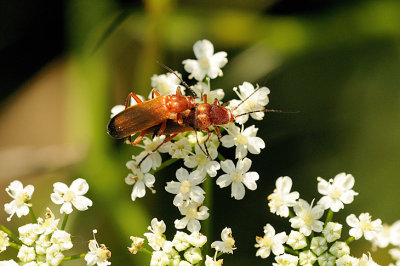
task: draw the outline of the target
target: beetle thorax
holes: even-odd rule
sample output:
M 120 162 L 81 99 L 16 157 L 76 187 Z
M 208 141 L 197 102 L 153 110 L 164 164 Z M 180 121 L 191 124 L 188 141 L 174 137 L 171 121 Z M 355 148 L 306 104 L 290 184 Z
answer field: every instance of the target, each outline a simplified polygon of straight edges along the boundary
M 210 115 L 210 119 L 213 125 L 223 125 L 233 121 L 233 116 L 231 110 L 219 105 L 213 105 L 211 106 Z
M 179 113 L 192 108 L 194 105 L 194 100 L 190 97 L 181 96 L 177 95 L 171 95 L 173 96 L 168 96 L 168 98 L 166 100 L 166 105 L 169 111 L 173 113 Z

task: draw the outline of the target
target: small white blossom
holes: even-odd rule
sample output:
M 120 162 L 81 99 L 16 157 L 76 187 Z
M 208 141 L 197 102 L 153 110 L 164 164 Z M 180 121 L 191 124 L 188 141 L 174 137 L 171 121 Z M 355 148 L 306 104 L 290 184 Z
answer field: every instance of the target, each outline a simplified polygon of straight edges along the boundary
M 167 72 L 169 73 L 159 75 L 155 75 L 155 73 L 151 78 L 151 84 L 152 88 L 156 89 L 160 94 L 161 95 L 172 95 L 176 93 L 178 87 L 180 87 L 182 93 L 184 93 L 184 89 L 186 89 L 182 86 L 179 86 L 181 82 L 179 78 L 173 73 Z M 179 77 L 183 76 L 181 74 L 175 71 L 175 72 Z
M 18 253 L 17 256 L 21 261 L 22 262 L 26 263 L 34 260 L 36 257 L 35 251 L 33 247 L 29 247 L 25 245 L 22 245 L 20 248 Z
M 156 251 L 159 251 L 164 245 L 166 241 L 164 233 L 166 229 L 166 226 L 163 220 L 159 221 L 158 222 L 157 218 L 153 218 L 151 222 L 151 226 L 147 227 L 149 228 L 147 229 L 153 233 L 145 233 L 144 235 L 148 240 L 149 245 Z
M 189 235 L 187 236 L 187 240 L 190 244 L 191 245 L 195 247 L 199 247 L 200 248 L 204 246 L 204 245 L 207 241 L 207 237 L 199 232 L 195 231 L 196 232 L 193 232 Z
M 130 238 L 132 242 L 131 246 L 129 247 L 128 248 L 128 249 L 131 254 L 135 254 L 142 249 L 144 243 L 144 239 L 143 238 L 131 236 Z
M 43 234 L 39 236 L 39 237 L 35 242 L 35 248 L 36 254 L 41 255 L 47 254 L 46 253 L 47 250 L 52 244 L 50 240 L 50 235 L 45 235 Z
M 318 192 L 324 196 L 320 199 L 318 203 L 325 209 L 330 209 L 334 212 L 338 212 L 339 210 L 344 208 L 344 204 L 349 204 L 354 201 L 354 196 L 359 194 L 352 189 L 354 185 L 354 177 L 349 174 L 341 173 L 337 175 L 336 174 L 335 178 L 328 181 L 325 180 L 320 177 L 317 178 L 318 182 Z
M 207 255 L 206 254 L 206 258 L 205 265 L 208 266 L 222 266 L 223 262 L 223 260 L 222 259 L 218 260 L 215 259 L 215 260 L 211 257 Z
M 63 253 L 61 251 L 60 246 L 56 245 L 52 245 L 52 246 L 46 249 L 46 262 L 50 265 L 59 265 L 62 261 L 64 257 Z
M 138 156 L 132 156 L 133 159 L 137 161 L 138 165 L 140 161 L 141 162 L 140 167 L 143 172 L 147 173 L 151 169 L 155 170 L 161 165 L 162 161 L 162 159 L 160 153 L 160 152 L 165 150 L 159 149 L 153 152 L 153 150 L 157 148 L 164 140 L 166 136 L 162 135 L 164 136 L 157 136 L 152 139 L 148 138 L 149 137 L 144 137 L 142 141 L 142 144 L 138 144 L 137 147 L 144 149 Z
M 189 141 L 187 137 L 183 137 L 178 140 L 174 142 L 169 142 L 160 147 L 159 151 L 162 152 L 168 152 L 171 156 L 173 158 L 185 158 L 191 153 L 192 149 L 191 143 Z
M 167 254 L 163 251 L 154 251 L 152 254 L 151 260 L 150 262 L 150 266 L 165 266 L 169 265 L 169 258 Z
M 6 250 L 7 246 L 9 246 L 10 245 L 9 240 L 7 233 L 4 233 L 6 232 L 0 230 L 0 253 Z
M 294 249 L 297 250 L 302 249 L 307 246 L 307 241 L 305 235 L 297 231 L 292 230 L 289 235 L 286 243 Z
M 308 250 L 299 253 L 299 264 L 301 265 L 305 265 L 309 266 L 314 265 L 314 264 L 317 260 L 317 258 L 312 251 Z
M 233 124 L 225 127 L 229 135 L 222 136 L 221 141 L 223 146 L 228 148 L 236 146 L 235 154 L 235 158 L 241 159 L 247 156 L 248 151 L 253 154 L 260 154 L 261 150 L 265 148 L 265 142 L 260 138 L 256 136 L 258 129 L 253 125 L 245 129 L 243 124 L 241 128 L 240 128 Z
M 336 261 L 336 257 L 332 255 L 328 252 L 326 252 L 324 253 L 318 257 L 318 264 L 321 266 L 334 266 Z
M 175 220 L 174 225 L 175 223 L 175 228 L 180 229 L 184 229 L 186 226 L 188 231 L 192 232 L 196 232 L 200 231 L 201 227 L 199 220 L 204 220 L 208 218 L 209 217 L 208 208 L 195 202 L 192 201 L 187 204 L 184 205 L 186 206 L 180 206 L 178 207 L 181 214 L 185 216 L 184 218 Z
M 69 187 L 63 183 L 57 182 L 53 185 L 54 189 L 54 193 L 51 194 L 51 200 L 56 204 L 62 204 L 60 209 L 60 213 L 64 213 L 69 214 L 73 211 L 72 205 L 77 209 L 81 211 L 87 210 L 89 206 L 92 206 L 92 201 L 83 195 L 87 193 L 89 189 L 89 186 L 85 179 L 79 178 L 72 182 L 71 186 Z
M 232 184 L 231 196 L 237 200 L 243 199 L 245 195 L 245 190 L 244 186 L 251 190 L 255 190 L 257 187 L 256 181 L 260 178 L 257 172 L 248 172 L 251 166 L 251 160 L 247 158 L 242 159 L 244 160 L 238 160 L 236 167 L 231 160 L 226 160 L 221 162 L 221 169 L 226 173 L 217 178 L 216 184 L 221 188 L 226 187 Z
M 201 249 L 197 247 L 191 247 L 193 248 L 189 248 L 184 254 L 184 258 L 193 265 L 198 263 L 203 259 L 202 256 Z
M 341 241 L 337 241 L 330 247 L 329 252 L 337 258 L 339 258 L 345 255 L 350 254 L 350 249 L 347 243 Z
M 155 177 L 151 174 L 146 172 L 143 172 L 141 168 L 139 167 L 137 162 L 133 160 L 126 162 L 126 164 L 127 168 L 131 170 L 133 172 L 128 174 L 128 175 L 125 179 L 125 183 L 129 185 L 133 185 L 133 189 L 131 195 L 132 202 L 136 200 L 136 198 L 141 198 L 145 196 L 146 192 L 146 187 L 147 187 L 153 192 L 155 192 L 152 188 L 155 181 Z
M 322 232 L 325 238 L 329 243 L 337 240 L 340 239 L 341 235 L 342 228 L 342 224 L 333 222 L 328 222 Z
M 368 255 L 364 254 L 362 256 L 359 261 L 359 262 L 358 266 L 378 266 L 380 265 L 376 263 L 372 258 L 370 252 Z
M 200 148 L 198 144 L 195 147 L 195 153 L 189 155 L 184 158 L 184 165 L 189 168 L 193 168 L 197 167 L 196 170 L 198 170 L 204 178 L 205 177 L 207 173 L 209 176 L 214 177 L 216 176 L 217 172 L 220 168 L 220 164 L 216 161 L 213 161 L 217 158 L 218 154 L 216 146 L 212 143 L 208 143 L 208 146 L 207 144 L 209 154 L 212 160 L 209 159 Z M 204 145 L 203 148 L 204 150 Z
M 229 228 L 225 227 L 222 231 L 221 233 L 221 237 L 222 241 L 214 241 L 211 245 L 212 249 L 213 248 L 217 251 L 225 253 L 230 253 L 231 255 L 236 248 L 235 245 L 235 241 L 232 235 L 232 233 L 231 228 Z
M 86 261 L 89 266 L 97 264 L 99 266 L 104 266 L 109 265 L 112 263 L 107 260 L 111 257 L 111 253 L 104 244 L 99 245 L 94 236 L 94 239 L 89 241 L 89 252 L 85 255 L 85 259 Z M 94 235 L 98 231 L 94 230 L 93 230 Z
M 12 260 L 4 261 L 0 261 L 0 266 L 19 266 L 19 264 L 13 260 L 11 259 Z
M 358 266 L 359 264 L 359 259 L 356 258 L 350 255 L 346 254 L 336 260 L 336 265 L 339 266 Z
M 391 244 L 396 246 L 400 246 L 400 220 L 398 220 L 390 226 L 390 242 Z
M 289 217 L 289 208 L 287 207 L 292 207 L 296 204 L 299 197 L 299 192 L 290 192 L 292 186 L 292 182 L 291 177 L 285 176 L 283 177 L 279 177 L 276 181 L 276 187 L 273 193 L 268 196 L 269 201 L 268 205 L 270 208 L 271 213 L 275 213 L 282 217 Z
M 389 253 L 393 260 L 400 262 L 400 248 L 393 248 L 389 250 Z
M 367 213 L 361 213 L 358 219 L 354 214 L 349 215 L 346 219 L 347 224 L 351 227 L 352 227 L 349 232 L 349 235 L 353 236 L 356 240 L 357 239 L 361 238 L 364 234 L 365 239 L 368 240 L 372 240 L 376 235 L 378 233 L 382 230 L 382 224 L 380 219 L 377 219 L 373 221 L 371 220 L 371 216 Z
M 197 60 L 189 59 L 183 61 L 184 67 L 187 72 L 192 74 L 188 78 L 194 78 L 199 81 L 201 81 L 207 76 L 212 79 L 222 75 L 222 71 L 221 69 L 228 61 L 226 57 L 228 53 L 224 52 L 219 52 L 214 55 L 214 49 L 213 45 L 210 41 L 206 40 L 200 40 L 195 43 L 193 47 L 194 52 Z
M 311 241 L 310 248 L 313 252 L 314 253 L 318 256 L 320 255 L 328 249 L 327 242 L 325 238 L 321 237 L 313 237 Z
M 51 239 L 50 238 L 51 243 L 58 245 L 62 251 L 67 250 L 72 248 L 73 246 L 71 239 L 70 234 L 63 230 L 57 230 L 52 234 Z
M 30 200 L 34 191 L 34 186 L 30 185 L 23 187 L 23 184 L 17 180 L 10 183 L 10 185 L 6 189 L 7 194 L 14 199 L 10 202 L 5 204 L 4 207 L 6 213 L 10 215 L 7 219 L 9 222 L 15 213 L 16 213 L 19 218 L 28 214 L 29 212 L 29 207 L 31 207 L 31 203 L 29 203 Z
M 197 102 L 202 103 L 204 102 L 203 97 L 205 95 L 207 95 L 207 103 L 212 104 L 216 98 L 219 101 L 221 101 L 225 95 L 223 89 L 219 89 L 213 90 L 210 89 L 209 85 L 203 82 L 197 82 L 192 88 L 196 93 L 198 96 L 196 99 Z
M 197 170 L 190 173 L 184 168 L 181 168 L 176 171 L 176 177 L 179 182 L 174 181 L 168 182 L 165 188 L 167 192 L 171 193 L 176 195 L 172 203 L 176 206 L 181 206 L 187 203 L 191 200 L 195 202 L 200 204 L 204 201 L 204 197 L 205 191 L 198 185 L 202 183 L 204 179 Z
M 276 256 L 275 259 L 276 263 L 271 264 L 274 266 L 297 266 L 298 264 L 299 258 L 296 256 L 295 256 L 288 254 L 283 254 L 278 256 Z
M 25 244 L 29 246 L 31 246 L 42 232 L 41 227 L 37 224 L 27 224 L 18 228 L 19 235 L 19 239 Z
M 177 251 L 181 251 L 186 250 L 189 246 L 190 248 L 190 244 L 188 241 L 188 236 L 185 232 L 179 231 L 177 231 L 172 241 L 172 242 L 174 246 Z
M 274 255 L 279 255 L 284 253 L 284 248 L 283 244 L 285 243 L 288 238 L 288 237 L 285 232 L 280 232 L 282 233 L 275 234 L 275 230 L 270 224 L 266 224 L 266 226 L 264 226 L 264 237 L 262 237 L 256 236 L 256 242 L 255 247 L 258 248 L 257 253 L 256 251 L 256 256 L 260 256 L 262 259 L 267 258 L 270 254 L 271 250 L 272 251 Z
M 296 217 L 290 219 L 291 224 L 292 228 L 298 228 L 300 232 L 306 236 L 310 235 L 312 231 L 317 232 L 321 232 L 323 229 L 323 222 L 318 220 L 322 217 L 324 211 L 321 206 L 317 205 L 313 207 L 313 206 L 308 204 L 305 200 L 299 199 L 298 203 L 294 206 L 294 210 L 296 215 Z
M 250 82 L 244 82 L 243 84 L 238 86 L 240 91 L 239 93 L 237 87 L 232 88 L 237 94 L 241 100 L 234 100 L 230 101 L 229 106 L 234 111 L 234 115 L 240 115 L 234 121 L 240 124 L 244 124 L 249 118 L 249 114 L 244 114 L 251 112 L 261 110 L 267 105 L 269 101 L 269 96 L 270 91 L 267 87 L 255 88 Z M 254 113 L 250 113 L 251 117 L 256 120 L 262 120 L 264 116 L 264 112 L 256 112 Z M 258 90 L 255 92 L 253 91 Z
M 47 209 L 45 214 L 45 218 L 43 221 L 43 219 L 39 217 L 37 220 L 39 225 L 41 229 L 40 230 L 44 235 L 48 235 L 52 233 L 59 228 L 57 227 L 60 219 L 55 219 L 55 217 L 52 211 L 48 208 Z

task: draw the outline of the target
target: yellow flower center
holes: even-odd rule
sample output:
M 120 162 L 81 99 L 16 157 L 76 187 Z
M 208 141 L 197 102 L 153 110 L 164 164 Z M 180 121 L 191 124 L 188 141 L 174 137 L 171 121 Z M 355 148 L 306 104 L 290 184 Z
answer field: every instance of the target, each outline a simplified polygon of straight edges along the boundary
M 232 172 L 231 174 L 230 172 L 230 177 L 233 183 L 234 182 L 238 182 L 236 183 L 242 182 L 244 177 L 243 176 L 241 173 L 236 172 Z
M 205 69 L 209 69 L 210 67 L 210 61 L 208 57 L 202 57 L 198 60 L 199 62 L 199 64 L 201 68 Z
M 245 136 L 241 134 L 240 134 L 236 137 L 236 141 L 238 144 L 245 145 L 246 145 L 248 141 L 248 138 Z
M 64 201 L 67 202 L 71 202 L 75 197 L 75 193 L 73 191 L 69 190 L 63 195 L 63 197 Z
M 190 192 L 191 184 L 188 180 L 185 180 L 181 182 L 180 192 L 183 194 L 186 194 Z

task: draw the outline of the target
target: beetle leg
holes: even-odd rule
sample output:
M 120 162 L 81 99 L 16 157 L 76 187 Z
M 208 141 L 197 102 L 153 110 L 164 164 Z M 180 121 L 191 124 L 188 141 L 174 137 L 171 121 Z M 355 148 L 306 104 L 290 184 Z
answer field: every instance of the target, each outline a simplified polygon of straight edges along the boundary
M 156 98 L 153 96 L 155 95 L 157 97 L 161 96 L 160 95 L 160 93 L 155 89 L 153 89 L 151 95 L 152 99 Z
M 131 145 L 134 146 L 138 144 L 143 138 L 147 132 L 147 130 L 143 130 L 139 136 L 133 141 L 132 140 L 132 136 L 130 136 Z
M 168 138 L 164 139 L 165 140 L 154 149 L 151 151 L 153 152 L 157 151 L 162 145 L 170 141 L 179 134 L 172 134 L 174 135 L 170 135 Z M 138 165 L 140 166 L 141 164 L 151 153 L 148 153 L 139 163 Z
M 220 105 L 218 99 L 216 97 L 214 100 L 214 105 Z
M 215 125 L 213 125 L 214 129 L 217 134 L 218 139 L 221 143 L 220 139 L 221 137 L 221 134 L 217 126 Z
M 178 86 L 176 91 L 176 95 L 181 96 L 182 94 L 180 87 Z
M 167 120 L 164 120 L 161 124 L 161 126 L 157 133 L 157 135 L 162 135 L 166 127 Z
M 179 113 L 177 115 L 177 121 L 179 125 L 183 125 L 183 120 L 182 115 L 183 114 Z
M 204 93 L 203 98 L 204 103 L 207 103 L 207 94 L 205 94 Z
M 134 98 L 137 103 L 143 102 L 142 101 L 137 95 L 132 92 L 130 93 L 129 94 L 126 100 L 125 109 L 129 107 L 130 105 L 130 99 L 131 97 Z

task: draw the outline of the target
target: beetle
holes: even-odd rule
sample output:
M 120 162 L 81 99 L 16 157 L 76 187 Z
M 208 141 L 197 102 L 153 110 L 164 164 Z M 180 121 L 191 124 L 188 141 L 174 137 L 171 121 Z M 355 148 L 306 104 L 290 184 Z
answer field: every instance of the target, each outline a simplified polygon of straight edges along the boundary
M 137 95 L 132 92 L 128 95 L 125 106 L 125 110 L 112 117 L 108 125 L 108 134 L 113 137 L 119 139 L 129 137 L 133 146 L 140 142 L 151 127 L 161 125 L 157 133 L 162 135 L 167 125 L 167 120 L 172 120 L 177 122 L 178 124 L 183 125 L 183 122 L 181 113 L 186 110 L 190 110 L 196 106 L 194 101 L 195 97 L 189 96 L 183 96 L 179 87 L 178 87 L 175 95 L 165 95 L 161 96 L 156 90 L 153 90 L 152 95 L 153 99 L 146 101 L 142 101 Z M 129 106 L 130 99 L 131 97 L 136 100 L 137 104 L 132 106 Z M 133 142 L 131 136 L 138 132 L 142 132 Z

